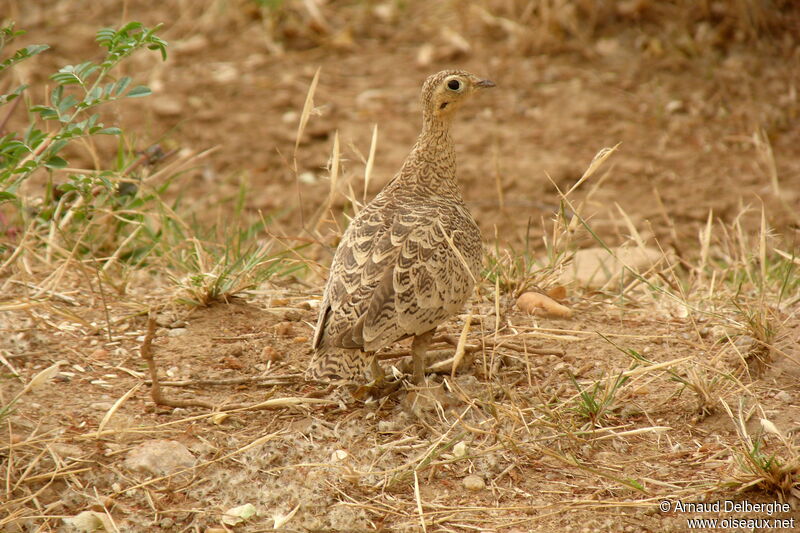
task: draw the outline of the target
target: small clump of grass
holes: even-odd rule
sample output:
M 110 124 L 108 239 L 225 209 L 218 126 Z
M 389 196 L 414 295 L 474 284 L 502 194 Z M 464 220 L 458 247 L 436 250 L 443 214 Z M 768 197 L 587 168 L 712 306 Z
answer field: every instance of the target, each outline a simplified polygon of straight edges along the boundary
M 738 381 L 731 374 L 712 368 L 705 362 L 699 364 L 694 360 L 676 369 L 672 366 L 660 367 L 669 376 L 670 380 L 679 383 L 682 387 L 674 394 L 679 397 L 685 390 L 689 390 L 695 395 L 697 412 L 702 418 L 715 411 L 721 399 L 725 398 L 737 388 Z M 621 346 L 605 335 L 599 334 L 603 339 L 622 353 L 632 358 L 635 365 L 644 364 L 648 366 L 658 365 L 635 349 Z
M 544 290 L 559 283 L 560 276 L 573 257 L 576 249 L 575 243 L 579 232 L 583 229 L 599 240 L 580 213 L 581 209 L 592 195 L 596 188 L 589 191 L 583 201 L 576 205 L 570 200 L 570 195 L 597 172 L 602 165 L 617 149 L 619 145 L 609 148 L 603 148 L 598 152 L 577 182 L 568 191 L 562 192 L 555 183 L 551 181 L 561 198 L 560 206 L 551 221 L 542 223 L 545 254 L 542 259 L 535 259 L 531 236 L 532 225 L 529 219 L 523 245 L 521 250 L 505 245 L 501 248 L 500 238 L 495 234 L 495 246 L 487 254 L 488 265 L 482 276 L 502 292 L 510 295 L 515 299 L 531 288 Z
M 576 404 L 572 409 L 579 417 L 585 420 L 594 428 L 602 427 L 608 420 L 613 412 L 619 407 L 617 395 L 630 378 L 623 373 L 594 382 L 590 387 L 583 387 L 576 379 L 574 375 L 570 373 L 569 378 L 578 392 Z
M 741 319 L 741 339 L 749 339 L 750 341 L 740 353 L 744 359 L 748 369 L 753 376 L 760 376 L 764 372 L 773 358 L 773 346 L 777 336 L 778 327 L 773 313 L 768 305 L 751 305 L 743 304 L 734 299 L 734 305 Z
M 773 360 L 775 344 L 779 340 L 782 327 L 781 317 L 788 308 L 787 303 L 797 300 L 800 286 L 796 272 L 795 249 L 791 246 L 791 254 L 776 249 L 776 236 L 772 234 L 767 225 L 766 215 L 762 207 L 760 214 L 760 230 L 755 234 L 744 229 L 742 220 L 750 213 L 751 209 L 744 209 L 729 226 L 720 226 L 716 246 L 712 246 L 712 217 L 710 213 L 705 228 L 701 233 L 701 260 L 697 270 L 700 279 L 710 285 L 707 293 L 720 302 L 718 306 L 725 314 L 729 323 L 736 329 L 740 339 L 750 339 L 749 345 L 742 345 L 739 351 L 749 372 L 755 377 L 759 377 Z
M 553 219 L 550 238 L 543 239 L 546 253 L 542 258 L 538 258 L 531 241 L 532 222 L 529 218 L 522 249 L 518 249 L 511 245 L 501 246 L 499 237 L 495 236 L 494 246 L 487 250 L 486 259 L 487 265 L 482 276 L 493 286 L 497 286 L 503 294 L 509 294 L 514 300 L 530 289 L 544 290 L 558 283 L 558 277 L 565 266 L 571 259 L 573 253 L 569 245 L 568 236 L 572 233 L 568 230 L 569 220 L 563 207 Z
M 174 253 L 171 259 L 172 267 L 170 275 L 177 289 L 176 299 L 180 303 L 196 306 L 206 306 L 219 301 L 227 302 L 232 297 L 242 292 L 256 288 L 265 281 L 276 275 L 287 276 L 305 268 L 304 262 L 288 262 L 289 255 L 298 249 L 276 251 L 274 241 L 259 244 L 251 238 L 252 229 L 226 232 L 233 239 L 213 240 L 202 240 L 196 237 L 190 237 L 180 249 Z M 183 272 L 182 276 L 176 276 L 175 272 Z
M 759 490 L 770 496 L 776 496 L 785 502 L 789 497 L 800 498 L 800 448 L 794 437 L 788 437 L 772 422 L 761 413 L 760 428 L 754 436 L 748 429 L 746 422 L 753 410 L 746 411 L 741 402 L 735 415 L 726 402 L 722 404 L 736 427 L 740 445 L 732 450 L 735 459 L 734 470 L 731 479 L 724 481 L 722 485 L 734 489 L 738 492 L 749 490 Z
M 667 369 L 671 379 L 682 386 L 677 395 L 681 394 L 683 390 L 690 390 L 695 396 L 698 414 L 702 417 L 709 415 L 717 409 L 720 399 L 728 395 L 735 388 L 735 379 L 729 374 L 710 369 L 702 365 L 691 364 L 686 366 L 685 371 L 681 372 L 674 369 Z
M 242 292 L 257 288 L 260 284 L 274 276 L 289 276 L 306 269 L 307 265 L 303 260 L 291 260 L 293 255 L 299 257 L 299 251 L 308 245 L 304 243 L 294 247 L 282 247 L 273 237 L 263 238 L 269 234 L 270 217 L 261 217 L 257 222 L 247 224 L 245 214 L 245 202 L 249 192 L 244 179 L 240 185 L 233 210 L 226 210 L 225 219 L 207 230 L 195 224 L 191 226 L 178 217 L 173 211 L 164 214 L 162 239 L 160 251 L 169 268 L 169 276 L 176 288 L 176 299 L 180 303 L 196 306 L 206 306 L 218 301 L 225 301 Z

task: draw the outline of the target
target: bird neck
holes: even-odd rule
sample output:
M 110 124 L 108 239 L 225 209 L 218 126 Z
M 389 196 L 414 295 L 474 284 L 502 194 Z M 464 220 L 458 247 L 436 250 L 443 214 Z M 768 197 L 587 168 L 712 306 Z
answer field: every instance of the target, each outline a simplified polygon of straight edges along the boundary
M 449 120 L 438 117 L 425 116 L 422 130 L 414 146 L 401 169 L 401 174 L 411 180 L 415 181 L 418 186 L 437 189 L 444 185 L 449 189 L 451 184 L 455 179 L 456 164 L 454 143 L 449 132 Z
M 438 139 L 444 139 L 452 148 L 453 144 L 449 134 L 451 119 L 450 115 L 437 115 L 431 112 L 427 112 L 423 114 L 423 124 L 417 145 L 422 141 L 426 140 L 431 143 L 435 143 Z

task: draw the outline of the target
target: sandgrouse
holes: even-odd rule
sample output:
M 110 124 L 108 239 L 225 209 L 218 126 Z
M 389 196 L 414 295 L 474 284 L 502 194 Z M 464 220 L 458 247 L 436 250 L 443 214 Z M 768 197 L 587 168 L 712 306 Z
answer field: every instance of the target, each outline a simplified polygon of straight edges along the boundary
M 454 144 L 449 131 L 450 121 L 460 105 L 481 89 L 494 87 L 494 83 L 461 70 L 446 70 L 428 77 L 422 88 L 423 125 L 417 141 L 397 174 L 384 188 L 352 221 L 343 236 L 334 257 L 321 304 L 313 342 L 314 355 L 308 371 L 309 376 L 318 379 L 351 380 L 361 376 L 371 363 L 373 378 L 383 378 L 383 373 L 374 357 L 375 352 L 403 338 L 412 337 L 413 381 L 418 384 L 424 381 L 425 355 L 437 326 L 462 309 L 479 277 L 482 263 L 482 244 L 480 231 L 464 202 L 457 182 Z

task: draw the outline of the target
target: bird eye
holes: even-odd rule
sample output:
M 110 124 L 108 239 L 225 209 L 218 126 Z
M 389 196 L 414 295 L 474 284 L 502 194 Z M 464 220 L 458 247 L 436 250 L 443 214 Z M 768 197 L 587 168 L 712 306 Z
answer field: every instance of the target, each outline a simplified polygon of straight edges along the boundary
M 460 91 L 462 87 L 462 83 L 457 79 L 452 79 L 447 82 L 447 86 L 450 90 L 455 91 Z

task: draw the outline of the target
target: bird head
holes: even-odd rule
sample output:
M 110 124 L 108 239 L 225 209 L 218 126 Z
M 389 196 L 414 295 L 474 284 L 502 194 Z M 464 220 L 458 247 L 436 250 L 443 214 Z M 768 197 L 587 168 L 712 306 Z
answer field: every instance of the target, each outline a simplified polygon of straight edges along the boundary
M 468 72 L 460 70 L 445 70 L 428 77 L 423 86 L 422 95 L 422 101 L 424 112 L 428 116 L 445 119 L 452 115 L 453 111 L 466 101 L 476 92 L 486 88 L 494 87 L 495 83 L 487 79 L 482 79 Z

